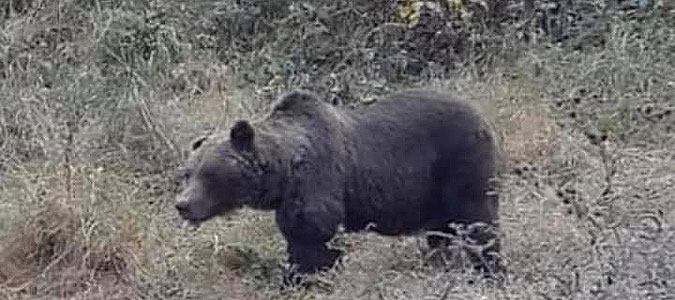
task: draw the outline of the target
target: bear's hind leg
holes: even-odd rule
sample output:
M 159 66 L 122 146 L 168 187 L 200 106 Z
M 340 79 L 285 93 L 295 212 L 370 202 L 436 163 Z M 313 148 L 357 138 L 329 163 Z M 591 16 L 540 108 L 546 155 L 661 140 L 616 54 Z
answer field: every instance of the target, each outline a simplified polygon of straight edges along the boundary
M 424 256 L 425 263 L 437 267 L 445 269 L 452 269 L 453 261 L 452 257 L 453 257 L 455 253 L 449 249 L 452 244 L 452 238 L 456 233 L 453 228 L 447 227 L 430 230 L 426 235 L 426 239 L 429 250 Z
M 487 180 L 475 179 L 476 184 L 467 184 L 457 187 L 447 186 L 443 193 L 444 202 L 440 207 L 446 222 L 432 227 L 434 231 L 441 232 L 442 236 L 434 234 L 428 236 L 427 241 L 430 247 L 437 247 L 454 248 L 465 252 L 474 268 L 489 276 L 504 271 L 499 254 L 500 248 L 500 238 L 498 233 L 497 220 L 498 199 L 496 194 L 489 191 L 485 184 L 479 184 Z
M 462 266 L 463 262 L 462 257 L 468 260 L 473 268 L 487 275 L 502 272 L 503 270 L 499 256 L 500 244 L 494 227 L 479 223 L 471 223 L 457 222 L 446 227 L 431 230 L 427 234 L 426 240 L 430 251 L 426 258 L 430 264 L 448 269 L 455 269 Z
M 473 249 L 473 251 L 469 251 L 471 260 L 475 268 L 487 275 L 498 274 L 504 271 L 500 255 L 500 240 L 498 234 L 498 228 L 492 224 L 478 223 L 466 224 L 467 232 L 467 236 Z

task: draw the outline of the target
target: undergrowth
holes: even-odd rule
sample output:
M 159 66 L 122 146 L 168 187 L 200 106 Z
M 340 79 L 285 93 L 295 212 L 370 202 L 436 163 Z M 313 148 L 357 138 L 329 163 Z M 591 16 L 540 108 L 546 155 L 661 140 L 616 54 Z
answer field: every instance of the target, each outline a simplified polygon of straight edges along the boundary
M 428 1 L 225 1 L 9 0 L 0 4 L 0 284 L 0 297 L 11 299 L 319 299 L 671 299 L 674 282 L 675 154 L 675 9 L 669 1 L 515 1 Z M 280 94 L 296 87 L 309 88 L 336 105 L 356 106 L 405 87 L 447 89 L 477 103 L 492 122 L 508 161 L 501 183 L 501 222 L 509 281 L 504 285 L 492 285 L 467 272 L 443 272 L 424 266 L 422 237 L 385 238 L 370 233 L 341 236 L 346 255 L 342 266 L 313 278 L 313 286 L 280 291 L 285 246 L 270 214 L 246 210 L 210 222 L 197 229 L 184 226 L 173 210 L 175 170 L 186 156 L 185 145 L 200 134 L 222 131 L 238 118 L 258 118 Z

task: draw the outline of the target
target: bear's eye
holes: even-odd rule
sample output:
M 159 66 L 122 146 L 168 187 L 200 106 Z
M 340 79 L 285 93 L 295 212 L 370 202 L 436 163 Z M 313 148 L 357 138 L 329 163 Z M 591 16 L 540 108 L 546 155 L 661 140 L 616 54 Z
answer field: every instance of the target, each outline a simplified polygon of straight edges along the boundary
M 179 176 L 181 180 L 187 181 L 191 176 L 192 175 L 190 171 L 188 170 L 182 170 Z

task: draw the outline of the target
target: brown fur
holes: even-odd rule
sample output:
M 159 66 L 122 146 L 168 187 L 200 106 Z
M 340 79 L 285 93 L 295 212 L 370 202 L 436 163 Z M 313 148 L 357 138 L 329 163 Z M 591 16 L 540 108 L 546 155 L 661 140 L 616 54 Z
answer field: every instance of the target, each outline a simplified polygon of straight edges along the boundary
M 471 224 L 475 222 L 496 225 L 498 210 L 497 196 L 489 191 L 493 188 L 497 156 L 493 134 L 486 122 L 472 106 L 449 95 L 435 92 L 411 91 L 395 94 L 374 104 L 356 109 L 338 108 L 321 101 L 313 94 L 301 90 L 286 95 L 277 103 L 269 116 L 258 123 L 239 122 L 232 128 L 229 138 L 219 140 L 211 138 L 196 146 L 186 166 L 186 188 L 179 196 L 177 207 L 184 218 L 195 221 L 202 221 L 222 212 L 245 205 L 260 209 L 275 210 L 278 226 L 288 242 L 289 260 L 299 272 L 312 272 L 332 265 L 339 255 L 338 251 L 328 248 L 326 244 L 335 234 L 340 224 L 350 231 L 359 231 L 371 225 L 374 231 L 388 235 L 408 234 L 424 231 L 454 232 L 447 223 Z M 476 259 L 477 266 L 487 270 L 495 269 L 495 259 L 489 252 L 500 250 L 498 241 L 486 248 Z M 481 231 L 471 234 L 479 243 L 496 238 L 494 234 Z M 437 247 L 446 244 L 447 238 L 429 237 L 430 246 Z

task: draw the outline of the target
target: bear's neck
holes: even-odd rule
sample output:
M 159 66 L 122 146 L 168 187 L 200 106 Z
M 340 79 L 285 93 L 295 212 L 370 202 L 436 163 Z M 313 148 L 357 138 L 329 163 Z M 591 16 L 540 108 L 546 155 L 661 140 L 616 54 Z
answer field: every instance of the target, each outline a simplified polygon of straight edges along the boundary
M 257 158 L 258 163 L 262 166 L 262 174 L 259 179 L 257 194 L 245 205 L 251 208 L 259 210 L 274 210 L 278 208 L 281 203 L 282 196 L 287 187 L 287 183 L 291 172 L 291 162 L 300 150 L 295 148 L 293 142 L 289 142 L 288 137 L 280 136 L 277 130 L 270 132 L 268 128 L 263 127 L 258 129 Z
M 276 210 L 289 193 L 294 194 L 293 189 L 302 188 L 294 185 L 299 182 L 306 182 L 307 180 L 296 180 L 298 176 L 314 176 L 306 174 L 306 166 L 314 165 L 318 161 L 325 163 L 335 154 L 329 143 L 321 144 L 321 140 L 311 137 L 318 135 L 335 135 L 329 127 L 308 129 L 306 124 L 288 121 L 268 120 L 257 124 L 257 141 L 256 145 L 258 158 L 264 170 L 263 174 L 260 179 L 258 196 L 253 199 L 246 205 L 252 208 L 264 210 Z

